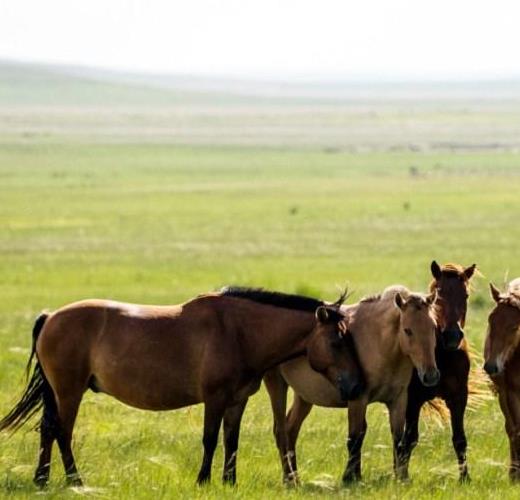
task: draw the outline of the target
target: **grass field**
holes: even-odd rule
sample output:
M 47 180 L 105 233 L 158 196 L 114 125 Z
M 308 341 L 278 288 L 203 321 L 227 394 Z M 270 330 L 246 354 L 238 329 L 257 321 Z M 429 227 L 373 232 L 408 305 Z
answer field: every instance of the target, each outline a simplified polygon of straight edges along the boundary
M 94 296 L 148 303 L 176 303 L 226 284 L 253 285 L 335 299 L 339 286 L 350 285 L 353 301 L 397 282 L 418 290 L 427 290 L 430 260 L 477 263 L 484 277 L 475 278 L 465 334 L 480 352 L 491 304 L 487 289 L 488 279 L 502 285 L 506 272 L 511 278 L 519 275 L 520 152 L 515 142 L 520 120 L 518 98 L 511 97 L 511 106 L 436 103 L 386 107 L 371 101 L 365 109 L 378 109 L 378 116 L 361 115 L 345 101 L 338 109 L 328 103 L 276 103 L 277 115 L 271 102 L 242 108 L 243 97 L 218 101 L 217 121 L 200 111 L 212 108 L 211 93 L 190 93 L 190 99 L 180 99 L 185 115 L 174 106 L 179 93 L 170 89 L 64 78 L 63 103 L 55 82 L 43 81 L 37 68 L 32 75 L 7 67 L 3 74 L 28 85 L 0 87 L 0 178 L 0 413 L 5 414 L 20 396 L 34 318 L 41 309 L 57 307 L 73 300 Z M 220 485 L 221 450 L 216 454 L 212 485 L 199 489 L 194 484 L 201 457 L 202 406 L 166 413 L 147 413 L 126 407 L 102 395 L 86 394 L 77 423 L 74 446 L 78 465 L 88 488 L 65 490 L 61 462 L 55 452 L 51 484 L 43 497 L 60 498 L 81 495 L 108 498 L 236 497 L 249 498 L 338 496 L 404 498 L 517 498 L 520 490 L 508 484 L 508 445 L 496 399 L 466 414 L 471 484 L 460 486 L 449 429 L 430 419 L 422 423 L 421 441 L 411 461 L 411 484 L 397 484 L 391 477 L 391 441 L 385 413 L 378 404 L 369 409 L 369 429 L 364 447 L 364 481 L 348 490 L 338 486 L 345 462 L 346 412 L 315 408 L 302 429 L 299 451 L 303 487 L 289 491 L 282 486 L 267 397 L 263 388 L 250 401 L 243 420 L 236 490 Z M 38 447 L 38 436 L 28 428 L 12 437 L 0 436 L 0 497 L 28 498 L 35 494 L 32 478 Z M 378 139 L 369 126 L 408 119 L 410 134 L 429 138 L 425 147 L 408 147 L 406 128 Z M 191 138 L 170 131 L 183 126 L 161 111 L 162 102 L 193 129 Z M 460 136 L 459 146 L 440 147 L 445 120 Z M 117 120 L 133 127 L 114 130 L 109 97 L 118 102 Z M 255 142 L 254 134 L 244 141 L 239 126 L 243 118 L 246 129 L 268 131 Z M 290 126 L 296 115 L 312 117 L 315 105 L 325 114 Z M 320 130 L 317 140 L 303 143 L 299 134 L 313 136 L 314 122 Z M 323 127 L 340 114 L 340 126 L 335 132 Z M 356 140 L 345 138 L 350 125 L 359 133 Z M 414 123 L 427 124 L 431 134 L 414 128 Z M 277 141 L 270 125 L 284 132 Z

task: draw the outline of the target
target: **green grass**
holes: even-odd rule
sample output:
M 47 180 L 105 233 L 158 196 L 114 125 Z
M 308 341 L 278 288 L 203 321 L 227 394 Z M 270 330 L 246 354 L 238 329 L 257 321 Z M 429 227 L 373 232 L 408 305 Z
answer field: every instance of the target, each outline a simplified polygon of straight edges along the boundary
M 518 184 L 520 177 L 517 89 L 505 100 L 476 101 L 459 88 L 448 100 L 350 100 L 260 99 L 158 88 L 127 84 L 121 79 L 91 78 L 54 69 L 1 64 L 0 69 L 0 414 L 5 414 L 20 397 L 34 318 L 42 310 L 87 297 L 102 297 L 146 303 L 176 303 L 226 284 L 245 284 L 336 299 L 339 287 L 349 284 L 353 301 L 395 283 L 426 291 L 431 260 L 476 263 L 485 277 L 475 278 L 465 334 L 480 352 L 491 305 L 486 283 L 520 275 L 517 247 L 520 240 Z M 364 481 L 348 490 L 338 486 L 345 463 L 346 412 L 316 407 L 303 426 L 298 453 L 303 486 L 295 491 L 284 488 L 271 429 L 271 411 L 263 387 L 250 401 L 243 420 L 238 465 L 239 486 L 234 490 L 220 485 L 222 449 L 217 450 L 212 485 L 199 489 L 194 485 L 201 458 L 202 406 L 165 413 L 149 413 L 129 408 L 105 396 L 87 393 L 80 410 L 73 446 L 87 489 L 66 490 L 59 455 L 55 449 L 51 484 L 43 497 L 160 498 L 382 497 L 391 498 L 517 498 L 520 490 L 507 482 L 508 444 L 496 399 L 467 414 L 468 456 L 473 483 L 460 486 L 449 428 L 427 419 L 421 422 L 421 441 L 411 461 L 411 484 L 396 484 L 391 475 L 392 450 L 386 414 L 380 405 L 370 406 L 363 456 Z M 31 481 L 38 453 L 38 435 L 28 427 L 14 436 L 0 435 L 0 497 L 29 498 L 36 493 Z
M 510 277 L 520 275 L 516 247 L 520 237 L 518 192 L 514 188 L 520 177 L 520 154 L 330 153 L 284 149 L 185 147 L 162 145 L 84 145 L 71 143 L 4 145 L 0 150 L 0 293 L 0 409 L 5 414 L 20 393 L 33 319 L 42 308 L 53 308 L 80 298 L 94 296 L 149 303 L 175 303 L 228 283 L 255 285 L 335 299 L 338 285 L 350 284 L 354 300 L 398 281 L 421 291 L 428 287 L 430 260 L 477 263 L 487 279 L 476 279 L 468 316 L 467 336 L 480 351 L 490 304 L 486 280 L 501 283 L 507 270 Z M 235 490 L 220 486 L 221 451 L 216 455 L 212 485 L 199 490 L 193 485 L 201 456 L 201 406 L 168 413 L 148 413 L 130 409 L 102 395 L 87 394 L 77 423 L 74 446 L 80 469 L 89 488 L 81 494 L 113 498 L 184 497 L 221 497 L 380 496 L 395 498 L 492 496 L 517 497 L 518 489 L 509 485 L 507 477 L 508 445 L 496 400 L 468 414 L 469 461 L 473 483 L 459 487 L 450 431 L 430 421 L 422 424 L 422 439 L 411 462 L 411 484 L 398 484 L 391 477 L 391 441 L 385 414 L 379 405 L 370 408 L 368 434 L 364 447 L 364 482 L 348 490 L 338 486 L 345 461 L 346 412 L 316 408 L 305 423 L 298 448 L 303 486 L 294 492 L 283 488 L 271 427 L 270 407 L 263 388 L 251 400 L 244 417 L 238 467 L 239 487 Z M 31 479 L 38 449 L 37 434 L 29 431 L 0 438 L 0 495 L 21 498 L 34 495 Z M 62 468 L 56 453 L 51 485 L 45 497 L 76 496 L 64 488 Z

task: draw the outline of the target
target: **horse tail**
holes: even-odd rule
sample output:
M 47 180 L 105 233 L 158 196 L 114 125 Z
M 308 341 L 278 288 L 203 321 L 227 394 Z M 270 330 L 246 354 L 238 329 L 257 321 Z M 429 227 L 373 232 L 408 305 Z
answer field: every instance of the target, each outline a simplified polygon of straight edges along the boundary
M 476 410 L 484 405 L 488 401 L 493 398 L 493 396 L 496 392 L 487 375 L 482 368 L 483 363 L 483 359 L 480 353 L 471 346 L 468 341 L 468 348 L 467 350 L 473 369 L 470 370 L 468 382 L 468 409 L 472 411 Z
M 0 431 L 9 430 L 16 431 L 35 415 L 42 407 L 44 394 L 47 388 L 48 384 L 38 359 L 31 373 L 31 367 L 33 359 L 36 353 L 36 343 L 40 333 L 49 315 L 48 313 L 42 313 L 36 320 L 33 328 L 32 339 L 32 347 L 26 369 L 27 380 L 28 380 L 26 388 L 19 401 L 15 406 L 4 418 L 0 420 Z

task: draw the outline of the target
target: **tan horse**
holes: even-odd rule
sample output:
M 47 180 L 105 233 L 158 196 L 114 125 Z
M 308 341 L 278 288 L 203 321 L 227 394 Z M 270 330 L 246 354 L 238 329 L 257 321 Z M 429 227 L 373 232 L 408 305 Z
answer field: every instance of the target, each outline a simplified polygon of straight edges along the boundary
M 198 477 L 199 484 L 210 480 L 212 460 L 222 420 L 224 425 L 225 458 L 223 480 L 232 483 L 236 481 L 236 456 L 241 418 L 249 396 L 257 391 L 266 370 L 292 357 L 307 354 L 311 365 L 319 370 L 336 386 L 339 398 L 349 396 L 349 354 L 347 344 L 339 341 L 342 334 L 338 325 L 344 317 L 337 311 L 344 298 L 331 305 L 309 298 L 254 289 L 230 288 L 218 293 L 200 296 L 181 305 L 169 306 L 145 306 L 102 300 L 88 300 L 71 304 L 38 318 L 33 331 L 33 346 L 28 368 L 35 353 L 37 360 L 31 380 L 20 402 L 0 423 L 0 430 L 18 428 L 43 406 L 40 455 L 34 479 L 37 485 L 44 486 L 49 478 L 52 444 L 57 439 L 69 484 L 81 485 L 71 448 L 72 432 L 82 396 L 88 388 L 108 394 L 133 407 L 150 410 L 170 410 L 204 402 L 203 462 Z
M 509 283 L 507 292 L 503 294 L 492 284 L 490 284 L 491 294 L 496 304 L 488 319 L 488 331 L 485 342 L 484 355 L 485 360 L 484 369 L 490 376 L 497 390 L 501 409 L 504 415 L 506 431 L 510 442 L 510 465 L 509 474 L 512 481 L 520 481 L 520 277 Z
M 440 378 L 435 361 L 435 332 L 436 324 L 433 317 L 432 304 L 435 299 L 435 292 L 428 296 L 412 293 L 399 285 L 385 290 L 381 296 L 365 299 L 354 305 L 342 308 L 348 319 L 348 330 L 352 336 L 363 372 L 366 388 L 358 399 L 348 402 L 348 418 L 349 430 L 348 441 L 349 461 L 343 476 L 344 483 L 359 479 L 361 475 L 361 448 L 367 427 L 365 418 L 367 405 L 374 402 L 383 402 L 389 408 L 390 424 L 394 446 L 394 471 L 398 478 L 407 478 L 407 464 L 404 460 L 401 443 L 404 430 L 408 388 L 414 366 L 418 371 L 421 381 L 426 385 L 435 385 Z M 339 398 L 333 386 L 324 377 L 313 371 L 304 356 L 284 363 L 264 377 L 273 408 L 275 437 L 282 461 L 284 481 L 288 482 L 297 481 L 296 443 L 300 427 L 314 404 L 329 407 L 346 407 L 347 403 Z M 288 386 L 292 387 L 295 393 L 293 405 L 286 419 L 285 410 Z

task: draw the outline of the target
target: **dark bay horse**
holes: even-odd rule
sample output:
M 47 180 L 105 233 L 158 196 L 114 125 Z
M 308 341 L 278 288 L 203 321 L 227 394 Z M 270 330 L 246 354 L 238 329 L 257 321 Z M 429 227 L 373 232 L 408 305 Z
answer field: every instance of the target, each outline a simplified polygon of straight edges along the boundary
M 439 397 L 445 401 L 450 412 L 452 432 L 452 442 L 458 460 L 460 481 L 469 480 L 466 456 L 467 442 L 464 429 L 464 416 L 468 398 L 468 380 L 470 368 L 470 358 L 467 342 L 464 338 L 463 330 L 465 323 L 467 304 L 470 288 L 469 282 L 476 269 L 475 264 L 465 268 L 457 264 L 446 264 L 441 267 L 434 260 L 431 265 L 431 271 L 434 278 L 430 285 L 430 291 L 436 291 L 435 312 L 436 321 L 438 326 L 437 333 L 436 362 L 441 374 L 439 384 L 433 387 L 426 387 L 420 381 L 415 370 L 408 391 L 408 402 L 406 414 L 406 428 L 403 443 L 404 452 L 408 461 L 419 437 L 418 425 L 421 408 L 427 402 Z
M 306 357 L 299 357 L 284 363 L 266 374 L 264 381 L 270 396 L 273 410 L 275 438 L 282 463 L 284 482 L 297 482 L 296 443 L 301 425 L 314 405 L 330 407 L 348 407 L 348 442 L 349 460 L 342 480 L 346 483 L 361 478 L 361 449 L 367 426 L 365 417 L 368 403 L 383 402 L 389 410 L 390 424 L 394 447 L 394 470 L 397 478 L 406 478 L 408 473 L 401 446 L 404 429 L 408 387 L 414 365 L 418 370 L 423 383 L 430 386 L 438 383 L 439 375 L 435 360 L 436 327 L 432 306 L 435 296 L 435 292 L 427 296 L 412 293 L 402 286 L 387 288 L 382 295 L 362 300 L 357 304 L 341 308 L 345 314 L 349 332 L 356 349 L 365 387 L 356 400 L 342 401 L 328 380 L 312 369 Z M 287 418 L 285 414 L 288 386 L 294 389 L 294 401 Z
M 167 306 L 136 305 L 105 300 L 88 300 L 74 303 L 38 317 L 33 332 L 33 344 L 28 369 L 35 354 L 37 359 L 30 381 L 20 401 L 0 423 L 0 430 L 17 429 L 42 407 L 40 456 L 34 479 L 37 485 L 44 486 L 49 479 L 52 444 L 57 440 L 69 485 L 81 485 L 81 480 L 76 468 L 71 446 L 74 423 L 83 394 L 88 388 L 108 394 L 130 406 L 150 410 L 170 410 L 204 402 L 203 460 L 198 477 L 199 485 L 210 480 L 212 460 L 223 420 L 225 456 L 223 481 L 234 484 L 236 480 L 236 458 L 241 418 L 249 396 L 256 392 L 266 371 L 279 363 L 296 356 L 307 355 L 309 363 L 327 378 L 336 389 L 341 400 L 350 397 L 351 384 L 356 384 L 349 366 L 357 367 L 350 357 L 349 346 L 341 340 L 344 331 L 340 326 L 343 316 L 338 312 L 345 295 L 333 304 L 300 296 L 265 291 L 260 289 L 228 288 L 219 292 L 200 296 L 181 305 Z
M 511 481 L 520 482 L 520 277 L 509 283 L 507 292 L 503 294 L 492 284 L 490 284 L 491 294 L 496 304 L 488 319 L 488 331 L 485 342 L 484 355 L 485 360 L 484 369 L 490 376 L 498 393 L 500 406 L 505 419 L 505 428 L 510 442 L 510 463 L 509 474 Z

